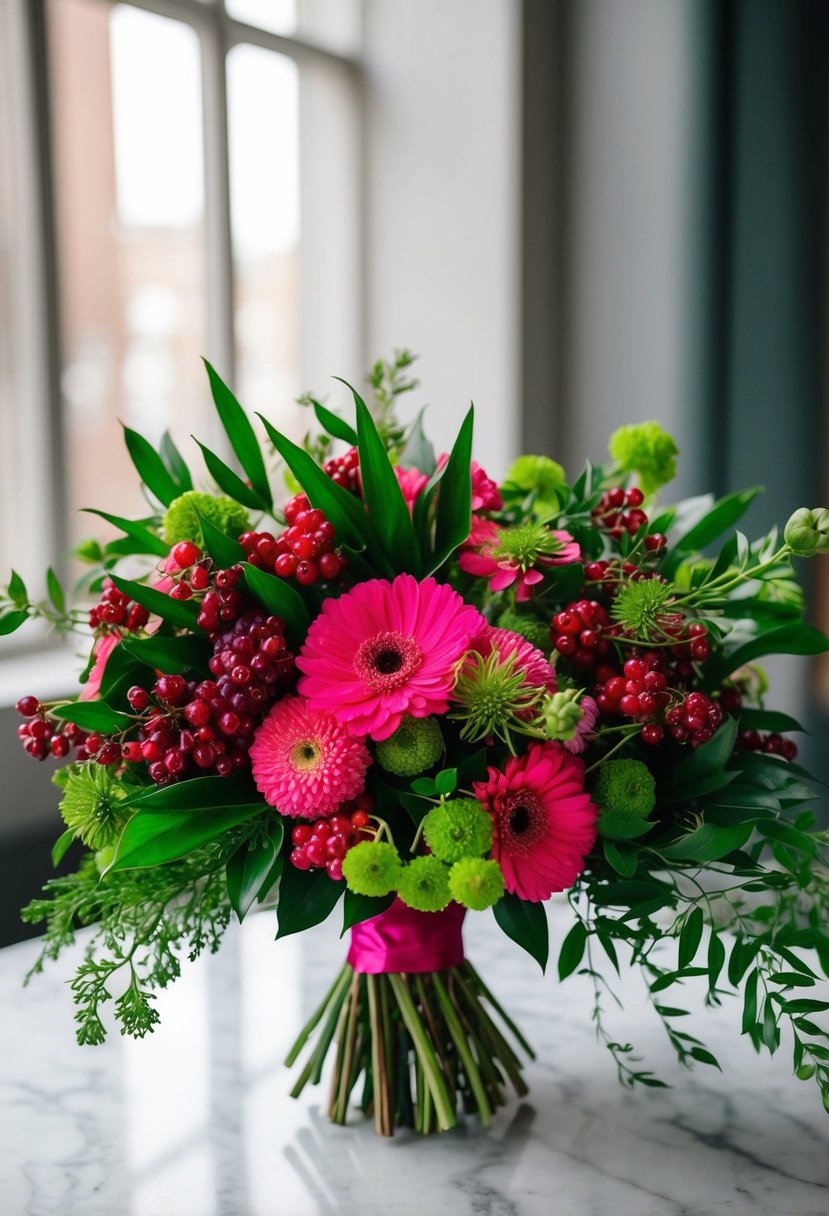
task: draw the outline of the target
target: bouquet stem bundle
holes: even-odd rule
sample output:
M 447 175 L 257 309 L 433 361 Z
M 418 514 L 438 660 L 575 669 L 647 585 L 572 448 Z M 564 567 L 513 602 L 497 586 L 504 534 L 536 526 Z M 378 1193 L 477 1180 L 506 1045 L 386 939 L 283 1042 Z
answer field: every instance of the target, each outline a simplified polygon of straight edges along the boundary
M 523 1066 L 509 1038 L 530 1058 L 535 1058 L 532 1049 L 469 962 L 436 972 L 361 974 L 346 963 L 321 1003 L 299 1035 L 285 1062 L 294 1065 L 311 1039 L 316 1041 L 290 1094 L 298 1098 L 308 1083 L 319 1084 L 328 1054 L 336 1042 L 328 1114 L 333 1123 L 346 1124 L 350 1097 L 362 1078 L 359 1106 L 365 1115 L 373 1115 L 377 1134 L 392 1136 L 396 1127 L 407 1126 L 422 1134 L 450 1129 L 457 1125 L 459 1104 L 464 1114 L 477 1114 L 484 1126 L 489 1125 L 493 1111 L 506 1103 L 508 1082 L 520 1097 L 528 1092 L 521 1070 Z

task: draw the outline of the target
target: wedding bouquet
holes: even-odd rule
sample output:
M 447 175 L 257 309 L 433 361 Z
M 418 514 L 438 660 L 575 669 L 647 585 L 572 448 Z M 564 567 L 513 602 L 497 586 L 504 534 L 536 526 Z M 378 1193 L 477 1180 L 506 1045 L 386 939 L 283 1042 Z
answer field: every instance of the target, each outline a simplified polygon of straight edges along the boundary
M 500 928 L 545 967 L 548 955 L 547 899 L 560 891 L 558 974 L 587 973 L 596 992 L 592 1018 L 627 1086 L 662 1084 L 604 1024 L 602 960 L 641 969 L 659 1018 L 682 1063 L 718 1064 L 703 1043 L 677 1026 L 682 1010 L 666 995 L 688 977 L 705 977 L 710 1005 L 731 988 L 743 991 L 743 1029 L 757 1049 L 777 1050 L 785 1031 L 798 1078 L 815 1078 L 829 1108 L 829 1044 L 815 1017 L 829 1006 L 807 992 L 829 968 L 828 833 L 817 829 L 808 774 L 795 762 L 797 721 L 766 706 L 767 682 L 758 660 L 770 654 L 814 655 L 829 648 L 825 635 L 807 624 L 792 560 L 829 549 L 829 511 L 799 509 L 784 528 L 752 542 L 735 528 L 757 490 L 659 507 L 655 496 L 675 473 L 676 444 L 654 421 L 623 427 L 610 438 L 610 463 L 568 479 L 548 456 L 522 456 L 499 485 L 472 457 L 472 409 L 448 455 L 435 456 L 419 415 L 406 427 L 397 419 L 398 398 L 415 387 L 403 352 L 372 370 L 372 410 L 353 388 L 354 421 L 309 398 L 315 426 L 298 445 L 263 417 L 264 449 L 246 413 L 209 364 L 210 388 L 237 467 L 199 443 L 211 484 L 200 490 L 169 435 L 157 449 L 130 428 L 124 435 L 149 507 L 141 520 L 94 511 L 120 533 L 108 543 L 86 542 L 76 554 L 90 565 L 72 608 L 50 569 L 47 600 L 34 603 L 17 573 L 0 601 L 0 632 L 9 633 L 33 617 L 86 635 L 88 659 L 77 698 L 50 704 L 22 697 L 20 738 L 31 757 L 67 760 L 55 773 L 65 829 L 52 850 L 56 866 L 76 839 L 85 847 L 76 871 L 51 880 L 23 917 L 47 926 L 39 969 L 88 925 L 93 933 L 72 984 L 80 1044 L 103 1041 L 102 1006 L 111 1001 L 121 1032 L 143 1037 L 158 1022 L 154 993 L 179 975 L 181 957 L 216 949 L 232 916 L 275 910 L 276 937 L 307 930 L 337 910 L 352 937 L 346 963 L 287 1061 L 310 1049 L 293 1093 L 320 1079 L 326 1057 L 335 1050 L 329 1116 L 344 1123 L 353 1092 L 384 1135 L 402 1123 L 423 1132 L 451 1128 L 463 1109 L 487 1123 L 509 1084 L 525 1093 L 521 1060 L 531 1049 L 462 951 L 464 913 L 491 910 Z M 273 498 L 277 475 L 289 485 L 287 502 Z

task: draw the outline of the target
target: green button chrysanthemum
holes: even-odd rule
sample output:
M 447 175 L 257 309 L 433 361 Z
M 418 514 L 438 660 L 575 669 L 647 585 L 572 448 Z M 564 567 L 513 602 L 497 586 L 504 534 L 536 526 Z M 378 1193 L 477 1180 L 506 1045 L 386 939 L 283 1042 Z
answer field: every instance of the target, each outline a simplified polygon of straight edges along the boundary
M 241 533 L 249 529 L 250 521 L 246 509 L 228 497 L 212 495 L 197 491 L 187 491 L 171 503 L 163 518 L 163 531 L 166 542 L 172 545 L 184 541 L 190 541 L 201 546 L 203 542 L 199 518 L 204 518 L 222 532 L 235 538 Z
M 498 618 L 498 627 L 510 631 L 519 635 L 546 655 L 549 655 L 551 646 L 550 628 L 535 617 L 525 613 L 506 611 Z
M 504 880 L 500 867 L 496 861 L 467 857 L 455 863 L 449 872 L 449 886 L 451 894 L 455 901 L 472 910 L 481 911 L 497 903 L 504 891 Z
M 436 912 L 442 910 L 450 901 L 449 872 L 446 866 L 435 856 L 422 856 L 414 859 L 404 867 L 398 881 L 397 889 L 401 900 L 414 909 L 426 912 Z
M 424 819 L 424 838 L 435 856 L 446 862 L 455 862 L 465 857 L 479 858 L 490 850 L 492 842 L 492 821 L 477 799 L 464 798 L 452 800 L 431 810 Z
M 563 489 L 566 483 L 566 475 L 563 466 L 545 455 L 522 455 L 515 460 L 510 468 L 506 479 L 509 486 L 514 486 L 527 493 L 534 493 L 537 497 L 538 503 L 554 507 L 558 506 L 559 496 L 558 492 Z
M 389 772 L 402 777 L 414 777 L 424 772 L 436 764 L 444 752 L 444 741 L 438 721 L 434 717 L 418 718 L 407 716 L 395 732 L 387 739 L 376 744 L 376 756 L 378 763 Z
M 655 781 L 648 767 L 642 762 L 632 759 L 607 760 L 601 766 L 593 797 L 603 812 L 615 812 L 647 818 L 655 805 Z
M 110 776 L 106 767 L 102 765 L 90 765 L 69 772 L 63 785 L 63 796 L 60 803 L 60 812 L 67 827 L 73 830 L 85 845 L 94 850 L 99 850 L 115 842 L 128 817 L 121 805 L 128 791 L 120 782 Z
M 342 864 L 343 874 L 349 888 L 357 894 L 369 896 L 384 896 L 395 890 L 402 871 L 402 863 L 396 848 L 387 842 L 363 841 L 352 848 L 346 853 Z
M 609 441 L 609 453 L 624 472 L 638 474 L 641 489 L 647 496 L 673 479 L 676 474 L 676 458 L 679 449 L 674 438 L 654 420 L 622 426 L 614 432 Z

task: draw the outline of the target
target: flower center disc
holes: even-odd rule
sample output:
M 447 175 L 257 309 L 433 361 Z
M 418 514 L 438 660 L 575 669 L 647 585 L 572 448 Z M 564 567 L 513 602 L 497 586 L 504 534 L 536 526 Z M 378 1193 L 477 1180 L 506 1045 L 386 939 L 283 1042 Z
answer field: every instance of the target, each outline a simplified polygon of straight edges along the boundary
M 422 653 L 415 640 L 396 631 L 389 631 L 378 634 L 362 643 L 357 652 L 354 661 L 355 672 L 375 691 L 390 691 L 401 686 L 418 670 L 422 663 Z
M 501 817 L 501 833 L 508 848 L 512 852 L 530 853 L 540 841 L 546 837 L 549 827 L 547 815 L 541 802 L 532 795 L 524 792 L 516 792 L 506 801 Z
M 317 743 L 309 739 L 298 743 L 291 749 L 291 764 L 296 771 L 307 771 L 314 768 L 321 758 L 321 749 Z

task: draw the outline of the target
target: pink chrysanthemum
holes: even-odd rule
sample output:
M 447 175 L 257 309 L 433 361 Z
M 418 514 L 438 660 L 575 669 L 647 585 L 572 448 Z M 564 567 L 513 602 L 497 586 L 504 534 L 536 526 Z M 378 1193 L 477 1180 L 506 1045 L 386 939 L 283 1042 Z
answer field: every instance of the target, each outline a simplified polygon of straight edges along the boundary
M 554 669 L 541 650 L 535 647 L 522 636 L 510 630 L 488 626 L 483 634 L 474 639 L 470 645 L 486 658 L 491 653 L 493 648 L 497 650 L 501 660 L 505 662 L 511 657 L 515 658 L 515 668 L 524 672 L 525 683 L 534 687 L 543 688 L 550 693 L 555 692 L 557 687 Z
M 467 573 L 488 579 L 491 591 L 496 592 L 515 585 L 517 601 L 522 602 L 531 598 L 534 585 L 542 581 L 545 568 L 577 562 L 581 555 L 579 545 L 568 532 L 550 529 L 544 524 L 530 522 L 506 528 L 499 527 L 490 521 L 482 521 L 470 535 L 459 561 L 460 568 Z
M 599 709 L 595 700 L 588 695 L 581 698 L 579 702 L 583 715 L 577 726 L 574 738 L 563 741 L 562 745 L 573 755 L 578 755 L 584 751 L 590 738 L 593 734 L 599 715 Z
M 410 513 L 417 499 L 429 480 L 427 476 L 416 468 L 404 468 L 395 465 L 394 471 Z
M 358 584 L 352 591 L 336 599 L 328 598 L 311 626 L 296 665 L 302 673 L 298 688 L 313 707 L 331 712 L 355 734 L 369 735 L 377 741 L 390 737 L 407 714 L 418 718 L 447 712 L 457 662 L 468 649 L 471 637 L 481 632 L 485 623 L 476 609 L 465 604 L 460 595 L 449 586 L 428 578 L 420 582 L 410 575 L 402 573 L 391 582 L 378 579 Z
M 254 781 L 270 806 L 276 807 L 282 815 L 293 817 L 327 816 L 335 813 L 342 803 L 363 792 L 365 773 L 372 759 L 364 742 L 350 734 L 330 713 L 310 708 L 301 697 L 289 696 L 276 703 L 257 730 L 249 753 Z
M 500 494 L 497 483 L 490 477 L 479 463 L 473 460 L 470 465 L 472 496 L 472 512 L 499 510 L 503 508 L 503 500 Z M 449 458 L 449 453 L 442 453 L 438 459 L 437 464 L 438 469 L 442 468 L 447 462 Z
M 557 743 L 532 743 L 524 756 L 509 758 L 503 772 L 489 767 L 487 781 L 475 783 L 474 792 L 493 819 L 493 856 L 501 865 L 507 890 L 528 901 L 547 900 L 553 892 L 570 888 L 584 868 L 585 859 L 595 840 L 597 810 L 584 788 L 584 764 Z

